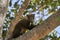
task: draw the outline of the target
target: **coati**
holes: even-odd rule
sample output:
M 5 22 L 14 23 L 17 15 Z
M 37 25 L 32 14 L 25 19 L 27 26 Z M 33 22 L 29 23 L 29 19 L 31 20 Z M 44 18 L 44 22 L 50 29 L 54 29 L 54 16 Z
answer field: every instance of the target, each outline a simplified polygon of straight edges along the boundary
M 13 32 L 12 37 L 12 38 L 16 38 L 23 34 L 24 32 L 25 34 L 26 29 L 32 30 L 31 29 L 36 26 L 33 25 L 34 17 L 36 15 L 33 14 L 29 14 L 27 15 L 21 20 L 17 23 Z

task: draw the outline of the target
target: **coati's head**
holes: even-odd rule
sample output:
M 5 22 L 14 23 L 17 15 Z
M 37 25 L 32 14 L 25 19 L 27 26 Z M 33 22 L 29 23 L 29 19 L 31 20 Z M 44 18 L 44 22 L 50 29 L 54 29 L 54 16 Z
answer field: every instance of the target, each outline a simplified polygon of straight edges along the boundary
M 35 21 L 34 20 L 35 14 L 28 14 L 27 16 L 26 14 L 26 19 L 30 21 L 31 22 Z

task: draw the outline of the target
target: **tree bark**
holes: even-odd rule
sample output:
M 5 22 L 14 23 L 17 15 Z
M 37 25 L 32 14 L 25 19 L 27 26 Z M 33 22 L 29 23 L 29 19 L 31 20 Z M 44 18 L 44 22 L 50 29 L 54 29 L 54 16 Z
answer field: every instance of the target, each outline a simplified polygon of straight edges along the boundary
M 0 40 L 2 40 L 2 31 L 3 27 L 2 27 L 4 20 L 5 19 L 8 6 L 8 0 L 0 0 Z
M 6 40 L 12 36 L 12 33 L 14 29 L 16 24 L 19 22 L 22 15 L 25 11 L 29 4 L 31 0 L 25 0 L 25 1 L 19 11 L 14 20 L 12 20 L 8 31 L 6 37 L 6 39 L 4 40 Z
M 57 12 L 52 15 L 47 19 L 40 25 L 39 25 L 28 32 L 19 37 L 15 39 L 12 40 L 38 40 L 44 37 L 48 34 L 54 29 L 58 26 L 60 25 L 60 10 L 57 11 Z

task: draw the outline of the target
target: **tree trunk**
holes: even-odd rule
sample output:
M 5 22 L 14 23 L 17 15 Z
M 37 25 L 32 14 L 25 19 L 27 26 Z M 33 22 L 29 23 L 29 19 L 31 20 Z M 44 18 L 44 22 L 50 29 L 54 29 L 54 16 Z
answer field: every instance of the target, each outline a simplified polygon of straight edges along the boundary
M 52 15 L 40 25 L 38 25 L 38 26 L 34 28 L 30 31 L 15 39 L 12 40 L 38 40 L 42 38 L 48 34 L 55 28 L 60 25 L 60 10 L 58 11 Z
M 2 31 L 3 27 L 2 27 L 6 14 L 8 6 L 8 0 L 0 0 L 0 40 L 2 40 Z

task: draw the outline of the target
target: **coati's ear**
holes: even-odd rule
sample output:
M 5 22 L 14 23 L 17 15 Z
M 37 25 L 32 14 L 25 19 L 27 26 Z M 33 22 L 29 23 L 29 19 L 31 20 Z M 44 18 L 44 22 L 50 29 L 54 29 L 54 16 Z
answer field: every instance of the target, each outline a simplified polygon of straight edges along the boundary
M 31 16 L 35 17 L 35 14 L 31 14 Z

